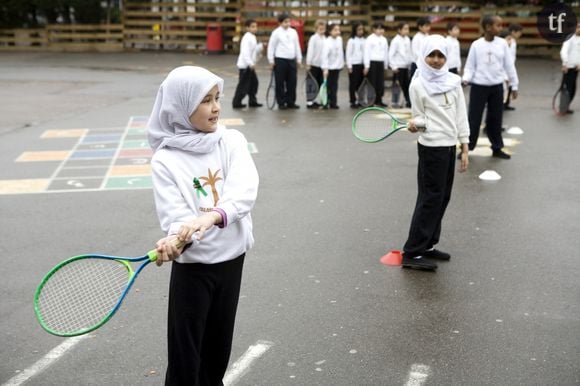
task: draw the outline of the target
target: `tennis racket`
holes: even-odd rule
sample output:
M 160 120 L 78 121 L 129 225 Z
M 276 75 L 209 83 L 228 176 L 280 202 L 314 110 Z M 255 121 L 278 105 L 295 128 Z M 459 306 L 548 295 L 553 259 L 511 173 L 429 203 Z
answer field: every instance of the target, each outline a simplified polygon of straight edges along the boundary
M 375 101 L 376 95 L 375 89 L 368 80 L 365 76 L 356 93 L 358 102 L 362 107 L 368 107 L 373 105 Z
M 356 138 L 363 142 L 370 143 L 374 143 L 379 142 L 389 137 L 400 130 L 407 128 L 407 123 L 404 121 L 399 119 L 383 108 L 375 107 L 368 107 L 357 112 L 352 121 L 352 131 Z
M 306 98 L 306 102 L 314 102 L 319 92 L 319 87 L 318 83 L 313 75 L 310 71 L 307 71 L 306 76 L 304 82 L 304 89 Z
M 267 89 L 266 96 L 266 102 L 268 109 L 272 110 L 275 107 L 276 103 L 276 94 L 275 77 L 273 69 L 271 72 L 270 82 Z
M 552 102 L 552 106 L 553 110 L 556 115 L 561 116 L 566 115 L 569 109 L 570 99 L 570 95 L 566 86 L 563 82 L 562 84 L 554 96 Z
M 36 317 L 43 329 L 54 335 L 66 337 L 81 335 L 88 333 L 100 327 L 110 320 L 119 308 L 137 277 L 146 266 L 157 260 L 157 250 L 151 250 L 146 255 L 139 257 L 123 257 L 93 254 L 89 254 L 72 257 L 59 263 L 46 274 L 36 290 L 34 298 L 34 306 Z M 144 262 L 134 270 L 131 263 Z M 179 242 L 175 244 L 179 249 L 183 244 Z
M 325 78 L 324 80 L 319 89 L 319 90 L 318 94 L 316 98 L 320 101 L 321 106 L 327 106 L 328 102 L 328 96 L 327 81 Z

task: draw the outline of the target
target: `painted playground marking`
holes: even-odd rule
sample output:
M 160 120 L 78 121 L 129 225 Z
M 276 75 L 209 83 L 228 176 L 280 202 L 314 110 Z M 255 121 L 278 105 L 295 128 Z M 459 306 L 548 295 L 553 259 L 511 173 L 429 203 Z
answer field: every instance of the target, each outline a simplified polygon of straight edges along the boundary
M 430 367 L 426 365 L 420 364 L 412 364 L 408 379 L 405 386 L 421 386 L 427 379 L 429 375 L 430 371 Z
M 36 375 L 40 373 L 50 366 L 81 341 L 91 336 L 87 334 L 66 339 L 66 340 L 46 354 L 45 356 L 28 368 L 24 370 L 6 382 L 1 386 L 18 386 L 23 384 Z
M 233 386 L 248 372 L 252 364 L 268 350 L 273 346 L 273 343 L 268 341 L 259 340 L 255 345 L 250 346 L 247 350 L 230 368 L 226 373 L 223 380 L 224 386 Z
M 152 185 L 150 162 L 153 153 L 149 146 L 147 138 L 147 116 L 131 116 L 126 126 L 113 128 L 52 129 L 44 131 L 39 138 L 49 141 L 53 139 L 77 139 L 71 149 L 64 150 L 32 151 L 25 151 L 14 161 L 23 167 L 29 163 L 43 164 L 53 169 L 52 174 L 37 178 L 0 180 L 0 195 L 69 192 L 82 192 L 112 190 L 150 189 Z M 219 122 L 228 126 L 242 126 L 246 124 L 241 118 L 225 118 Z M 250 141 L 247 149 L 253 154 L 258 152 L 256 145 Z

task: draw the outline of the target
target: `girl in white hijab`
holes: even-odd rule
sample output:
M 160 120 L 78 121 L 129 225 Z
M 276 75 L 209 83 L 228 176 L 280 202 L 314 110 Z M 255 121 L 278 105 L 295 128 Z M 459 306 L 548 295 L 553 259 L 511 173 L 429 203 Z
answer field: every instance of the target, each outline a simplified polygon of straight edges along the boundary
M 167 234 L 156 243 L 158 265 L 172 260 L 168 317 L 168 365 L 166 375 L 166 385 L 221 384 L 229 359 L 245 254 L 253 245 L 251 211 L 257 195 L 258 175 L 243 134 L 236 130 L 227 129 L 218 124 L 223 80 L 201 67 L 183 66 L 171 71 L 160 87 L 149 121 L 148 133 L 151 146 L 155 152 L 151 161 L 152 177 L 156 208 L 162 230 Z
M 459 76 L 449 72 L 446 64 L 448 51 L 446 39 L 440 35 L 430 35 L 423 41 L 422 54 L 417 63 L 417 68 L 410 86 L 410 94 L 413 118 L 409 123 L 409 131 L 416 132 L 422 128 L 418 141 L 418 195 L 407 242 L 405 242 L 402 267 L 429 270 L 435 270 L 438 265 L 426 259 L 449 260 L 451 255 L 433 248 L 439 241 L 441 229 L 441 222 L 451 195 L 455 166 L 456 148 L 458 141 L 463 149 L 459 171 L 464 172 L 468 166 L 467 147 L 469 140 L 469 128 L 465 100 Z

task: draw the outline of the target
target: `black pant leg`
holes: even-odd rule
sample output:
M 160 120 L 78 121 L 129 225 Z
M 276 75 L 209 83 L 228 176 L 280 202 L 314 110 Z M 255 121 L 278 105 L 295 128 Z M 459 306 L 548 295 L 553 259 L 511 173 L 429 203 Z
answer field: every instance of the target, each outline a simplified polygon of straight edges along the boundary
M 250 90 L 251 78 L 251 74 L 253 71 L 249 68 L 244 69 L 239 69 L 239 79 L 238 84 L 236 88 L 232 104 L 235 106 L 242 104 L 243 98 L 248 94 Z
M 476 147 L 480 131 L 481 123 L 487 99 L 487 91 L 486 87 L 473 84 L 472 83 L 470 91 L 470 98 L 468 110 L 468 118 L 470 130 L 469 149 L 472 150 Z
M 574 98 L 576 91 L 576 87 L 578 71 L 575 69 L 568 69 L 567 74 L 566 72 L 563 76 L 563 80 L 564 84 L 565 84 L 570 96 L 570 104 Z
M 337 106 L 337 99 L 338 85 L 340 70 L 329 70 L 328 78 L 327 83 L 328 81 L 328 99 L 330 107 Z
M 286 82 L 286 103 L 289 105 L 296 105 L 296 98 L 297 76 L 297 64 L 295 60 L 287 60 L 287 66 L 288 68 Z
M 489 141 L 490 141 L 492 150 L 499 150 L 503 148 L 502 128 L 503 116 L 503 84 L 488 87 L 487 109 L 486 126 L 486 130 Z
M 254 104 L 258 103 L 257 98 L 257 94 L 259 85 L 259 81 L 255 70 L 251 68 L 250 73 L 249 90 L 248 94 L 249 98 L 249 102 L 250 104 Z
M 356 92 L 360 86 L 363 80 L 364 74 L 363 76 L 364 65 L 362 64 L 352 65 L 352 71 L 349 75 L 349 93 L 350 103 L 353 104 L 357 103 Z
M 441 231 L 441 224 L 447 207 L 450 201 L 454 179 L 455 172 L 456 148 L 457 147 L 453 146 L 448 148 L 448 152 L 447 156 L 448 158 L 447 163 L 446 180 L 445 187 L 441 209 L 438 223 L 427 249 L 434 247 L 439 242 Z
M 417 70 L 417 66 L 415 62 L 414 61 L 411 65 L 409 73 L 409 79 L 412 79 L 416 70 Z
M 419 156 L 417 177 L 418 185 L 418 194 L 407 241 L 404 247 L 405 254 L 410 257 L 421 255 L 432 246 L 434 241 L 438 241 L 441 229 L 441 221 L 450 196 L 451 190 L 449 171 L 453 171 L 452 162 L 452 150 L 448 147 L 429 147 L 418 144 L 418 156 Z
M 411 107 L 411 103 L 409 93 L 410 80 L 409 75 L 409 69 L 403 68 L 404 69 L 399 69 L 397 76 L 399 83 L 404 95 L 406 103 L 406 107 Z
M 371 61 L 369 71 L 369 80 L 375 89 L 376 95 L 375 100 L 375 104 L 382 104 L 383 102 L 382 100 L 384 92 L 384 62 L 375 61 Z
M 275 58 L 275 68 L 274 68 L 276 91 L 276 98 L 278 106 L 284 106 L 287 104 L 286 97 L 286 79 L 288 70 L 287 65 L 287 60 L 279 58 Z

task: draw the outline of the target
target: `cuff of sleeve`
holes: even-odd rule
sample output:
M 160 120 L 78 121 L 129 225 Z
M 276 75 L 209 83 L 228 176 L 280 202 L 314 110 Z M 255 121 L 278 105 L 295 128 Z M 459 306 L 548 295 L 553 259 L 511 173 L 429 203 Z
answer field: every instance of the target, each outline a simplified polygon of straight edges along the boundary
M 469 142 L 469 137 L 460 137 L 459 140 L 460 143 L 463 144 L 468 144 Z
M 227 223 L 228 223 L 227 219 L 227 215 L 225 211 L 223 209 L 219 208 L 215 208 L 212 210 L 218 213 L 219 213 L 222 219 L 222 220 L 221 224 L 217 224 L 218 228 L 223 228 L 227 227 Z
M 420 128 L 426 128 L 426 119 L 422 117 L 417 117 L 412 119 L 415 125 L 416 126 Z

